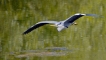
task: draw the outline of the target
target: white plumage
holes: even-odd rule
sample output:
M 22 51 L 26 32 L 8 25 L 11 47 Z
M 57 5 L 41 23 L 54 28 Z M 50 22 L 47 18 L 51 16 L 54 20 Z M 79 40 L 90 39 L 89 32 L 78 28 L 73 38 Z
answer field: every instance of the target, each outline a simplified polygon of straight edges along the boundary
M 26 34 L 30 32 L 35 29 L 47 24 L 54 24 L 54 26 L 56 26 L 58 31 L 60 31 L 66 28 L 67 28 L 74 23 L 74 21 L 83 16 L 98 16 L 94 14 L 84 14 L 78 13 L 76 14 L 75 14 L 72 16 L 63 21 L 58 22 L 56 21 L 43 21 L 39 22 L 32 26 L 23 33 L 24 34 Z

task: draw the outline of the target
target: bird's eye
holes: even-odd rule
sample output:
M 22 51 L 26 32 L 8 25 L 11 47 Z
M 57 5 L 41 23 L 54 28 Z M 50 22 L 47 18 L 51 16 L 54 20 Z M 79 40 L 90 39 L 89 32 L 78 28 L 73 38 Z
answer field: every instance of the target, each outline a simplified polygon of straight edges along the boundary
M 60 22 L 58 25 L 60 25 L 62 23 Z

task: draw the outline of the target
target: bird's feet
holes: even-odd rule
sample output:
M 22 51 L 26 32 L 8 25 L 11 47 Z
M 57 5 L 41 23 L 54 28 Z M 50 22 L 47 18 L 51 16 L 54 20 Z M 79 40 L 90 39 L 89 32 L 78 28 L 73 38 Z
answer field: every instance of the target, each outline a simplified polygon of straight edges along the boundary
M 77 25 L 76 21 L 75 23 L 74 21 L 72 25 Z

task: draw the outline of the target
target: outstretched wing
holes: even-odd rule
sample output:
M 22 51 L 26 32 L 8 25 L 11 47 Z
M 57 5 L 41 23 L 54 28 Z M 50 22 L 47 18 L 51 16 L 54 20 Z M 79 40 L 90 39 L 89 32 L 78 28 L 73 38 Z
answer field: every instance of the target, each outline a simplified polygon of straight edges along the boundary
M 82 14 L 78 13 L 74 15 L 65 20 L 65 23 L 72 23 L 79 18 L 85 15 L 86 14 Z
M 94 14 L 84 14 L 78 13 L 74 15 L 65 20 L 64 24 L 65 23 L 72 23 L 79 18 L 83 16 L 92 16 L 96 17 L 98 15 Z
M 43 22 L 39 22 L 32 26 L 23 33 L 24 34 L 26 34 L 30 32 L 35 29 L 47 24 L 56 24 L 58 22 L 56 21 L 41 21 Z
M 74 15 L 65 20 L 65 23 L 72 23 L 79 18 L 83 16 L 89 16 L 98 17 L 98 15 L 94 14 L 84 14 L 78 13 Z

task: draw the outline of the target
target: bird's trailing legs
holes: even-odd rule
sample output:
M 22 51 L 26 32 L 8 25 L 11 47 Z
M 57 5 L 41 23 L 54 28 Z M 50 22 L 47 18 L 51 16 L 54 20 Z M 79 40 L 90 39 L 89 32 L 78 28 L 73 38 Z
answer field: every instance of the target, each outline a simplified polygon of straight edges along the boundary
M 73 22 L 72 25 L 77 25 L 77 23 L 75 22 Z

